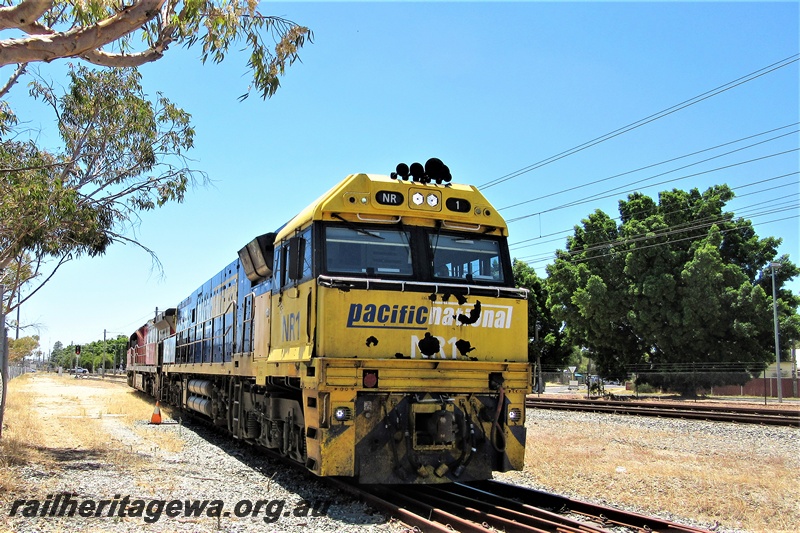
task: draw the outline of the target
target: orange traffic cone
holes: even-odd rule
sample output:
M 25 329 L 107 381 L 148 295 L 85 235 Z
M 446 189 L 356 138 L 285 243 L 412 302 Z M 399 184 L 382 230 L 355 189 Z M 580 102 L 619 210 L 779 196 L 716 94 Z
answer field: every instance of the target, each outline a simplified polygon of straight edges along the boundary
M 159 401 L 156 401 L 155 408 L 153 414 L 152 414 L 150 423 L 153 424 L 161 424 L 162 420 L 160 410 L 160 406 Z

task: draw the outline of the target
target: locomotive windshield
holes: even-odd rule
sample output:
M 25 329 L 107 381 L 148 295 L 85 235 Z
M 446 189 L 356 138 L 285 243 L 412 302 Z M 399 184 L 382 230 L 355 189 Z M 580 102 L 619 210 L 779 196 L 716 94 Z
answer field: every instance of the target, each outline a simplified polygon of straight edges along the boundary
M 489 281 L 502 284 L 504 278 L 501 263 L 500 244 L 498 240 L 473 237 L 433 234 L 428 236 L 433 258 L 433 276 L 437 279 L 462 279 L 468 282 L 479 281 Z
M 328 272 L 375 275 L 383 274 L 409 276 L 413 274 L 409 234 L 403 231 L 380 229 L 361 229 L 346 227 L 326 227 L 326 264 Z
M 433 229 L 409 226 L 403 229 L 379 227 L 341 226 L 325 226 L 325 272 L 332 274 L 355 275 L 371 277 L 398 277 L 450 283 L 485 284 L 506 286 L 507 282 L 507 255 L 504 251 L 505 240 L 482 235 L 445 233 Z

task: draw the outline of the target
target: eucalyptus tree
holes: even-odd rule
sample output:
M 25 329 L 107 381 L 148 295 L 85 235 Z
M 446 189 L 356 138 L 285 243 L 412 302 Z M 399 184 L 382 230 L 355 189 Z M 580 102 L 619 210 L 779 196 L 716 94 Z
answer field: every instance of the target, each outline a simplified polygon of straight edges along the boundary
M 260 14 L 257 0 L 131 0 L 124 2 L 117 0 L 4 0 L 5 6 L 0 8 L 0 32 L 5 32 L 0 43 L 0 65 L 18 65 L 0 92 L 1 97 L 31 63 L 67 58 L 77 58 L 101 67 L 136 67 L 165 58 L 170 46 L 201 47 L 201 62 L 224 60 L 232 45 L 240 44 L 249 54 L 247 66 L 252 74 L 251 86 L 264 97 L 272 96 L 279 87 L 279 76 L 298 59 L 298 50 L 314 36 L 309 29 L 284 18 Z
M 30 94 L 48 104 L 56 117 L 61 144 L 59 150 L 45 150 L 32 141 L 2 140 L 0 147 L 0 270 L 12 269 L 13 275 L 6 273 L 3 279 L 9 284 L 5 299 L 6 312 L 19 305 L 19 286 L 37 277 L 37 288 L 47 282 L 58 267 L 67 261 L 83 255 L 94 256 L 104 253 L 109 245 L 116 241 L 137 242 L 124 234 L 127 226 L 136 222 L 140 212 L 150 210 L 171 201 L 182 201 L 189 184 L 205 175 L 188 168 L 185 154 L 193 145 L 194 131 L 188 114 L 160 94 L 153 102 L 144 94 L 137 69 L 110 69 L 95 71 L 75 66 L 70 72 L 70 84 L 65 94 L 60 94 L 42 79 L 32 81 Z M 47 259 L 55 262 L 45 277 L 40 270 Z
M 39 349 L 39 338 L 36 334 L 32 336 L 27 336 L 16 339 L 8 338 L 9 350 L 8 356 L 10 363 L 18 364 L 26 357 L 32 356 Z
M 139 213 L 173 201 L 182 201 L 189 185 L 205 175 L 186 167 L 186 154 L 193 144 L 194 131 L 188 114 L 160 94 L 151 102 L 142 91 L 137 66 L 167 58 L 170 46 L 199 47 L 201 61 L 222 62 L 234 45 L 246 50 L 251 81 L 241 98 L 255 91 L 266 99 L 276 92 L 286 68 L 299 59 L 298 51 L 314 37 L 309 29 L 284 18 L 261 14 L 255 0 L 0 0 L 0 67 L 7 66 L 7 77 L 0 87 L 0 99 L 6 96 L 29 71 L 30 64 L 70 58 L 102 68 L 96 71 L 70 63 L 69 87 L 65 94 L 58 94 L 53 83 L 37 77 L 29 84 L 31 96 L 47 103 L 55 114 L 61 147 L 41 147 L 35 134 L 27 136 L 16 127 L 27 118 L 20 116 L 4 101 L 0 101 L 0 275 L 8 285 L 0 300 L 8 312 L 46 283 L 64 262 L 82 255 L 101 255 L 112 242 L 131 240 L 123 234 L 126 227 L 137 220 Z M 27 283 L 26 296 L 21 298 L 20 286 Z

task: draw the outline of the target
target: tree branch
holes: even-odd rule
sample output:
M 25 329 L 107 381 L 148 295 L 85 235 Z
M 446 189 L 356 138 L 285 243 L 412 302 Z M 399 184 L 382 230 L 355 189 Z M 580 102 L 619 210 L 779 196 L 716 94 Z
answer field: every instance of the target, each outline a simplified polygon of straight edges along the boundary
M 16 82 L 21 75 L 24 74 L 27 68 L 27 63 L 19 64 L 17 68 L 6 83 L 0 90 L 0 98 L 5 96 Z
M 0 66 L 16 63 L 24 63 L 34 61 L 49 61 L 63 57 L 76 57 L 99 48 L 136 30 L 159 14 L 159 11 L 165 0 L 139 0 L 132 5 L 124 8 L 118 13 L 91 26 L 78 28 L 63 33 L 50 30 L 45 34 L 0 41 Z
M 54 0 L 23 0 L 21 3 L 14 6 L 0 8 L 0 31 L 7 29 L 19 29 L 28 33 L 40 33 L 39 30 L 45 27 L 36 22 L 45 12 L 52 8 L 54 4 Z
M 71 255 L 67 255 L 60 258 L 58 263 L 52 272 L 32 291 L 23 299 L 19 301 L 17 305 L 20 305 L 24 303 L 29 299 L 45 285 L 54 275 L 59 268 L 66 262 L 72 259 Z M 8 308 L 7 313 L 17 308 L 15 306 Z
M 81 58 L 88 62 L 99 66 L 124 68 L 129 67 L 137 67 L 160 59 L 169 46 L 174 41 L 175 25 L 167 23 L 172 18 L 176 1 L 171 0 L 162 4 L 160 16 L 161 23 L 157 39 L 149 49 L 134 54 L 116 53 L 111 53 L 96 49 L 91 50 L 81 55 Z M 182 10 L 179 19 L 185 14 Z

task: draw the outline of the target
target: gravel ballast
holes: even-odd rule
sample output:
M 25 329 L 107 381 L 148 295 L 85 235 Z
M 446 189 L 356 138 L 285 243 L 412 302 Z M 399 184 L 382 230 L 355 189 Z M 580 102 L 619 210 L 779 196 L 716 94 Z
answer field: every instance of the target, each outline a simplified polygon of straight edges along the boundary
M 34 417 L 46 431 L 46 443 L 36 447 L 48 460 L 33 460 L 10 466 L 19 481 L 13 491 L 0 492 L 0 531 L 28 532 L 75 531 L 124 532 L 153 531 L 198 532 L 261 532 L 306 530 L 328 532 L 408 532 L 408 526 L 375 510 L 308 473 L 276 461 L 248 445 L 234 441 L 201 423 L 170 418 L 166 409 L 162 425 L 149 425 L 144 419 L 130 423 L 113 414 L 97 415 L 86 402 L 79 410 L 71 406 L 87 401 L 74 382 L 53 380 L 41 376 L 27 386 L 38 400 Z M 758 461 L 781 465 L 780 474 L 764 481 L 769 485 L 785 472 L 792 480 L 800 465 L 800 429 L 547 410 L 528 409 L 526 423 L 528 430 L 525 471 L 496 474 L 496 479 L 721 531 L 776 531 L 780 527 L 752 526 L 724 510 L 704 509 L 696 512 L 679 504 L 701 490 L 730 490 L 721 498 L 741 499 L 743 505 L 773 509 L 774 503 L 755 490 L 746 495 L 737 495 L 737 487 L 720 485 L 703 489 L 703 477 L 725 459 L 741 458 L 743 470 L 760 468 Z M 82 443 L 68 427 L 81 423 L 109 440 L 104 447 Z M 787 499 L 786 508 L 768 513 L 800 521 L 795 487 L 776 497 Z M 676 460 L 689 474 L 659 479 L 662 460 Z M 65 502 L 76 501 L 74 516 L 50 516 L 50 508 Z M 124 386 L 110 385 L 94 391 L 117 395 L 109 386 L 131 394 Z M 639 476 L 656 479 L 650 485 Z M 686 458 L 699 459 L 699 467 Z M 81 517 L 81 503 L 88 507 Z
M 374 531 L 391 532 L 406 531 L 406 527 L 303 472 L 288 467 L 259 453 L 250 446 L 228 441 L 208 428 L 195 424 L 181 426 L 168 419 L 160 426 L 142 425 L 147 435 L 157 441 L 159 433 L 171 432 L 179 435 L 186 445 L 179 453 L 169 453 L 156 447 L 142 449 L 142 439 L 129 429 L 109 419 L 103 421 L 122 443 L 128 442 L 134 468 L 108 463 L 99 458 L 77 453 L 65 459 L 64 470 L 46 472 L 31 464 L 20 471 L 30 484 L 26 495 L 15 495 L 14 499 L 34 499 L 44 503 L 50 494 L 53 501 L 62 492 L 71 494 L 70 500 L 62 493 L 60 502 L 66 513 L 70 511 L 69 501 L 77 501 L 75 516 L 24 517 L 26 505 L 18 506 L 16 516 L 8 516 L 12 500 L 4 505 L 6 527 L 15 532 L 62 531 L 88 531 L 121 532 L 153 531 L 230 532 L 310 530 L 328 532 Z M 101 500 L 112 500 L 92 516 L 80 516 L 80 505 L 87 501 L 94 502 L 94 509 Z M 119 516 L 127 495 L 125 514 L 136 514 L 136 500 L 141 500 L 145 507 L 135 516 Z M 49 479 L 56 477 L 45 492 L 36 490 L 37 480 Z M 196 508 L 207 502 L 203 511 L 190 510 L 187 514 L 187 502 Z
M 800 429 L 796 428 L 583 412 L 528 409 L 526 423 L 528 434 L 525 471 L 496 473 L 496 479 L 545 491 L 711 529 L 717 532 L 752 531 L 796 531 L 794 524 L 800 523 L 800 489 L 795 479 L 800 465 Z

